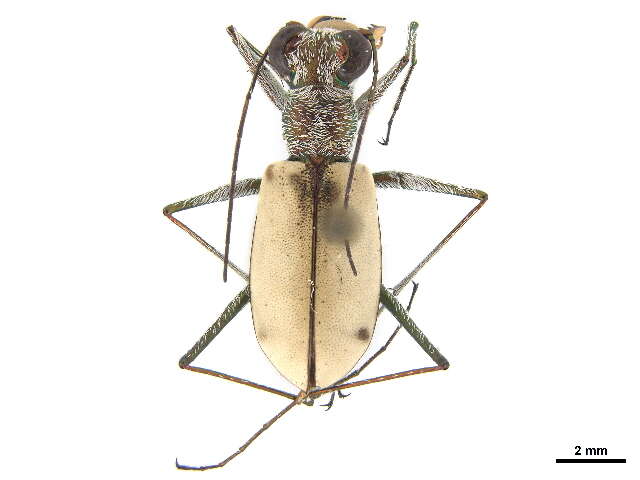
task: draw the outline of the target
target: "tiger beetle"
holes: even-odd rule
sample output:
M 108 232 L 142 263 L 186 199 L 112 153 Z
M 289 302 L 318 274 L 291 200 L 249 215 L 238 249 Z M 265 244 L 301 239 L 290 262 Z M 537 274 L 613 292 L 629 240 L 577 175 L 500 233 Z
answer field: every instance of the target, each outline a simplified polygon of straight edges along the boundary
M 289 404 L 261 427 L 237 451 L 215 465 L 192 466 L 176 463 L 177 469 L 205 470 L 224 466 L 297 404 L 311 405 L 319 396 L 330 393 L 329 409 L 336 392 L 363 385 L 448 368 L 449 363 L 412 320 L 407 311 L 396 298 L 422 268 L 484 204 L 488 196 L 480 190 L 452 185 L 409 173 L 389 171 L 372 173 L 357 161 L 369 111 L 408 65 L 382 144 L 388 145 L 392 124 L 416 63 L 416 21 L 409 24 L 406 51 L 387 73 L 378 78 L 378 50 L 382 44 L 385 27 L 374 25 L 362 29 L 340 17 L 320 16 L 305 25 L 290 21 L 276 33 L 267 49 L 262 53 L 231 26 L 226 30 L 253 74 L 244 105 L 237 136 L 230 184 L 186 200 L 170 204 L 162 211 L 169 219 L 224 262 L 223 280 L 230 268 L 247 283 L 208 330 L 179 361 L 180 368 L 233 381 L 290 399 Z M 442 193 L 474 199 L 479 203 L 396 285 L 388 289 L 381 282 L 381 247 L 375 188 Z M 274 367 L 299 391 L 292 393 L 191 364 L 246 304 L 250 303 L 257 342 Z M 291 157 L 267 166 L 263 177 L 236 181 L 240 144 L 250 98 L 257 81 L 269 99 L 282 113 L 282 131 Z M 352 381 L 389 346 L 402 326 L 437 365 Z M 234 199 L 257 194 L 259 198 L 248 274 L 228 259 Z M 223 254 L 173 215 L 177 212 L 222 201 L 228 201 L 227 232 Z M 368 349 L 378 315 L 386 308 L 399 323 L 387 342 L 357 369 L 353 368 Z M 372 86 L 354 100 L 352 83 L 368 70 L 373 62 Z

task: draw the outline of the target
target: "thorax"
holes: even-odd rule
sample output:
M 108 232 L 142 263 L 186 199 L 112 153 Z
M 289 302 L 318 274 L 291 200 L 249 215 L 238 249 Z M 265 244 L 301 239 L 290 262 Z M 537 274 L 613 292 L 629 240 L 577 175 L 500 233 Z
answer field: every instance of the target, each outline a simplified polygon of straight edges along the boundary
M 352 90 L 326 86 L 311 85 L 291 90 L 283 114 L 283 135 L 291 155 L 298 156 L 349 157 L 357 127 L 357 115 L 352 96 Z

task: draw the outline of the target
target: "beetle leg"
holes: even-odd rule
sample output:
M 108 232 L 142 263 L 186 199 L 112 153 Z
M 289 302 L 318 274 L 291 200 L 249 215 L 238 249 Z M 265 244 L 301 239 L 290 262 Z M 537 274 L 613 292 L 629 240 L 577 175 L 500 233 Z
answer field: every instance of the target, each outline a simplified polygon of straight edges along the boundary
M 402 306 L 394 295 L 387 289 L 381 285 L 380 294 L 380 301 L 384 306 L 388 310 L 438 366 L 445 370 L 449 367 L 449 363 L 445 357 L 438 351 L 413 321 L 409 316 L 407 310 Z
M 256 383 L 248 380 L 200 367 L 191 366 L 191 364 L 200 354 L 227 325 L 242 309 L 250 301 L 250 287 L 247 285 L 229 304 L 220 316 L 185 355 L 179 361 L 180 368 L 221 378 L 249 386 L 292 399 L 296 399 L 296 395 L 291 394 L 277 389 Z
M 266 68 L 262 68 L 258 76 L 258 80 L 266 95 L 279 110 L 283 110 L 286 102 L 287 94 L 280 81 L 271 71 Z M 230 36 L 234 44 L 249 67 L 252 74 L 254 73 L 259 61 L 262 56 L 262 52 L 255 47 L 240 34 L 237 31 L 234 26 L 228 26 L 226 31 Z
M 176 468 L 184 470 L 207 470 L 222 467 L 245 450 L 251 443 L 296 405 L 302 402 L 304 392 L 301 392 L 298 396 L 294 397 L 294 400 L 266 423 L 241 446 L 236 451 L 221 462 L 217 464 L 198 466 L 181 465 L 176 457 Z
M 400 89 L 398 96 L 394 105 L 393 111 L 387 124 L 387 130 L 386 137 L 377 142 L 385 146 L 389 144 L 390 133 L 395 116 L 399 108 L 404 94 L 410 78 L 417 63 L 415 40 L 411 46 L 411 64 Z
M 381 77 L 375 88 L 373 99 L 373 103 L 377 102 L 384 94 L 411 60 L 411 66 L 404 83 L 400 94 L 396 103 L 398 107 L 412 71 L 417 61 L 415 51 L 416 37 L 416 33 L 418 26 L 417 22 L 411 22 L 409 29 L 409 34 L 407 47 L 405 53 L 401 59 L 397 61 L 395 65 Z M 355 102 L 357 114 L 359 119 L 363 116 L 365 109 L 366 111 L 370 89 L 367 89 Z
M 399 324 L 396 328 L 382 347 L 381 347 L 368 359 L 358 368 L 339 381 L 334 383 L 333 385 L 340 385 L 361 374 L 364 369 L 366 368 L 387 349 L 400 330 L 401 326 Z M 406 311 L 410 311 L 415 296 L 419 285 L 413 281 L 413 287 L 410 299 Z M 342 398 L 351 395 L 349 394 L 342 394 L 340 390 L 338 390 L 338 395 Z M 382 312 L 383 308 L 378 311 L 378 315 Z
M 328 407 L 324 410 L 326 411 L 330 410 L 332 407 L 334 402 L 335 396 L 336 391 L 332 391 L 331 394 L 329 402 L 327 404 L 323 404 L 319 406 Z
M 479 200 L 478 202 L 434 248 L 419 262 L 417 266 L 392 289 L 388 290 L 382 286 L 380 296 L 382 305 L 391 311 L 398 320 L 421 346 L 434 360 L 438 365 L 434 367 L 424 367 L 344 384 L 334 385 L 311 392 L 319 395 L 339 389 L 353 388 L 359 386 L 427 372 L 442 370 L 448 368 L 448 362 L 433 346 L 418 328 L 395 298 L 401 291 L 415 276 L 419 271 L 451 238 L 487 201 L 488 195 L 483 191 L 440 182 L 429 178 L 402 172 L 378 172 L 373 174 L 375 184 L 379 188 L 392 188 L 448 194 Z M 383 347 L 361 367 L 360 371 L 387 348 L 399 330 L 398 327 Z M 354 377 L 350 376 L 344 380 Z
M 478 200 L 478 202 L 434 248 L 419 262 L 417 266 L 396 285 L 392 289 L 393 296 L 397 296 L 400 291 L 409 283 L 422 268 L 429 261 L 486 202 L 488 198 L 487 194 L 480 190 L 458 186 L 441 182 L 421 176 L 403 172 L 385 171 L 387 172 L 377 172 L 373 174 L 375 185 L 379 188 L 392 188 L 448 194 Z
M 225 185 L 216 189 L 194 197 L 167 205 L 163 210 L 163 214 L 179 227 L 186 232 L 208 250 L 221 260 L 224 258 L 223 254 L 207 242 L 184 223 L 174 217 L 174 213 L 193 208 L 213 203 L 225 201 L 229 200 L 230 185 Z M 236 183 L 234 191 L 234 198 L 258 194 L 260 188 L 261 180 L 260 178 L 242 180 Z M 229 262 L 229 267 L 247 282 L 250 276 L 245 272 L 232 262 Z
M 336 391 L 336 390 L 335 390 L 331 392 L 331 396 L 329 402 L 326 404 L 319 405 L 327 408 L 324 410 L 326 411 L 330 410 L 332 407 L 334 402 Z M 350 394 L 344 394 L 339 390 L 337 390 L 338 395 L 340 399 L 350 396 Z
M 367 379 L 348 383 L 340 383 L 352 378 L 358 374 L 380 354 L 386 349 L 400 329 L 400 327 L 397 328 L 383 347 L 375 354 L 359 369 L 335 384 L 325 388 L 317 389 L 311 393 L 319 395 L 335 391 L 339 389 L 352 388 L 372 383 L 375 383 L 407 376 L 447 369 L 449 365 L 448 361 L 440 353 L 428 340 L 407 314 L 408 310 L 403 308 L 392 293 L 383 286 L 381 286 L 380 295 L 380 300 L 384 307 L 388 309 L 400 323 L 438 365 L 430 367 L 426 367 L 403 371 Z M 412 294 L 412 298 L 409 303 L 408 308 L 410 307 L 418 285 L 414 283 L 414 288 Z

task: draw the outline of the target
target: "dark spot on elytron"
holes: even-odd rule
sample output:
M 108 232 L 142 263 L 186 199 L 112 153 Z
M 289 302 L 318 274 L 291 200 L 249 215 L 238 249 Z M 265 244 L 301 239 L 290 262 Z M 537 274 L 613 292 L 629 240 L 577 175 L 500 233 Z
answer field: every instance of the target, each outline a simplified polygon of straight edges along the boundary
M 329 241 L 336 243 L 343 243 L 345 240 L 356 241 L 360 236 L 362 229 L 361 217 L 355 208 L 344 209 L 343 205 L 337 205 L 327 213 L 321 231 Z
M 364 341 L 369 340 L 370 336 L 370 334 L 369 330 L 365 327 L 360 327 L 362 328 L 358 329 L 357 334 L 356 334 L 358 339 Z
M 269 165 L 266 170 L 265 172 L 265 176 L 266 180 L 270 180 L 269 181 L 273 179 L 273 165 Z

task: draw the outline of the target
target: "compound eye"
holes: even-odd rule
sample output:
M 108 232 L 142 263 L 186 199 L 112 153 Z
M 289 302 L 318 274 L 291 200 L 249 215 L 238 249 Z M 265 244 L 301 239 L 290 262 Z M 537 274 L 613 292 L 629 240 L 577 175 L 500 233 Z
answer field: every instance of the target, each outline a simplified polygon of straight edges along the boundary
M 340 80 L 349 83 L 363 74 L 368 68 L 370 64 L 372 56 L 372 49 L 370 41 L 360 32 L 353 30 L 347 30 L 340 33 L 340 37 L 344 40 L 344 45 L 346 45 L 346 53 L 342 46 L 338 52 L 338 57 L 344 57 L 347 59 L 338 70 L 336 74 Z
M 295 50 L 301 40 L 301 34 L 308 29 L 305 26 L 296 22 L 290 22 L 277 33 L 272 40 L 269 46 L 269 50 L 268 57 L 270 65 L 284 78 L 288 78 L 291 70 L 289 66 L 285 55 Z

